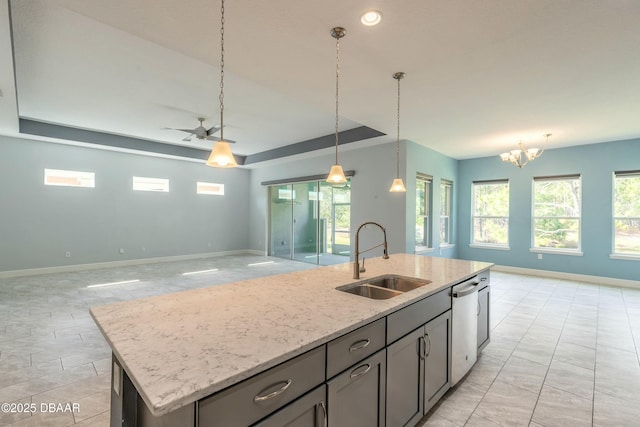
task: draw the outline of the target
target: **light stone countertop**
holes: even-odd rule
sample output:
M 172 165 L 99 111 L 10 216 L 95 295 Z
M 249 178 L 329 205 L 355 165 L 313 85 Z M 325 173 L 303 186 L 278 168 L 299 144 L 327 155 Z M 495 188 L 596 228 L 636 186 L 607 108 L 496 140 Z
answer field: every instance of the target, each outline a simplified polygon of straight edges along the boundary
M 432 280 L 430 284 L 386 300 L 375 300 L 339 291 L 335 287 L 355 282 L 352 276 L 352 263 L 343 264 L 237 282 L 90 308 L 91 314 L 115 354 L 150 410 L 156 416 L 163 415 L 243 380 L 436 292 L 491 267 L 490 263 L 393 253 L 387 261 L 380 258 L 366 259 L 366 273 L 361 273 L 361 280 L 385 274 L 395 274 Z

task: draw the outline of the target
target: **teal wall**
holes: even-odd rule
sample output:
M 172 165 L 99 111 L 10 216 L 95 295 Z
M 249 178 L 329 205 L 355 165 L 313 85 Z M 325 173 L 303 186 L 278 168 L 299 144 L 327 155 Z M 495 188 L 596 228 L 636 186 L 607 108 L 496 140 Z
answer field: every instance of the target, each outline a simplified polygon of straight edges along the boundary
M 452 210 L 452 242 L 456 242 L 458 234 L 456 227 L 458 212 L 458 200 L 456 196 L 459 191 L 458 174 L 459 162 L 438 152 L 407 140 L 406 145 L 406 168 L 405 185 L 407 189 L 406 206 L 406 230 L 405 241 L 407 253 L 413 253 L 415 248 L 415 221 L 416 205 L 415 201 L 416 183 L 416 173 L 422 173 L 433 176 L 432 191 L 432 198 L 433 202 L 431 219 L 432 243 L 433 250 L 425 254 L 427 255 L 454 258 L 458 257 L 457 245 L 442 247 L 440 241 L 440 184 L 442 179 L 453 181 Z
M 640 260 L 609 259 L 612 249 L 612 218 L 613 172 L 640 169 L 640 139 L 635 139 L 565 148 L 548 150 L 539 158 L 520 169 L 508 163 L 502 163 L 497 156 L 459 161 L 458 190 L 458 217 L 457 236 L 458 258 L 492 262 L 500 265 L 635 280 L 640 280 Z M 540 261 L 537 253 L 531 252 L 532 177 L 579 174 L 582 178 L 582 207 L 581 242 L 583 256 L 574 256 L 544 253 Z M 509 231 L 510 251 L 469 247 L 471 236 L 471 193 L 473 180 L 508 179 L 510 184 L 510 216 Z

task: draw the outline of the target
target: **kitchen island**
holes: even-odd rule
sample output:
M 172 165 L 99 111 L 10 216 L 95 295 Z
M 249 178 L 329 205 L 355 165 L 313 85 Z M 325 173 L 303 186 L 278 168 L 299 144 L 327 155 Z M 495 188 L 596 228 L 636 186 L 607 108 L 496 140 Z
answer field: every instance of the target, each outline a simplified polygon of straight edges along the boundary
M 354 282 L 352 264 L 343 264 L 215 286 L 91 308 L 91 314 L 113 351 L 112 394 L 112 426 L 121 425 L 121 419 L 132 413 L 136 414 L 137 422 L 126 421 L 130 425 L 177 425 L 175 419 L 198 419 L 198 402 L 221 391 L 227 392 L 235 385 L 249 381 L 273 368 L 313 353 L 314 357 L 325 358 L 324 349 L 321 356 L 313 352 L 340 337 L 385 318 L 390 315 L 488 270 L 492 265 L 488 263 L 402 254 L 394 254 L 388 259 L 376 258 L 367 260 L 367 270 L 359 280 L 390 274 L 429 280 L 429 284 L 387 299 L 378 300 L 342 292 L 335 288 Z M 190 420 L 184 425 L 195 425 Z

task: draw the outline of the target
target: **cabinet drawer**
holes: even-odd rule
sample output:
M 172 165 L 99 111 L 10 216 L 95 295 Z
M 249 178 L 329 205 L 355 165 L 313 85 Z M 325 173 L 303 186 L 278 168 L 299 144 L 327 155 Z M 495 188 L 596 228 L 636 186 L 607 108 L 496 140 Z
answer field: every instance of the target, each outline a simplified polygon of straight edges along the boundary
M 386 343 L 390 344 L 418 327 L 426 323 L 452 307 L 451 304 L 450 287 L 443 290 L 424 299 L 395 312 L 387 316 L 387 334 Z
M 333 340 L 327 344 L 327 378 L 331 378 L 351 366 L 381 349 L 385 346 L 385 318 L 382 318 L 343 336 Z
M 261 419 L 317 386 L 325 381 L 325 359 L 326 355 L 325 346 L 317 348 L 222 391 L 198 402 L 198 418 L 200 427 L 218 426 L 224 427 L 247 426 Z

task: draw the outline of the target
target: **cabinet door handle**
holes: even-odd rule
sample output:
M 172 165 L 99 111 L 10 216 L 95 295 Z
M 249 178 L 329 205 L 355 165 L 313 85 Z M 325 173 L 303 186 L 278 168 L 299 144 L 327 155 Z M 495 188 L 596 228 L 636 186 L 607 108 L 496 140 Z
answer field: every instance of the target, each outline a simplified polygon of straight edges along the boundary
M 425 334 L 425 336 L 428 340 L 429 345 L 428 347 L 428 351 L 426 351 L 426 343 L 425 346 L 425 358 L 429 356 L 430 355 L 431 345 L 431 339 L 429 334 Z
M 366 364 L 358 367 L 353 370 L 350 374 L 350 378 L 353 379 L 365 374 L 371 369 L 371 365 L 370 364 Z
M 427 355 L 425 354 L 426 352 L 426 341 L 424 337 L 425 336 L 420 336 L 419 339 L 419 355 L 422 360 L 424 360 L 425 359 Z
M 351 345 L 349 349 L 349 352 L 353 352 L 367 347 L 370 343 L 370 339 L 364 339 L 356 342 Z
M 480 300 L 479 302 L 478 300 L 477 315 L 478 316 L 480 316 L 481 310 Z
M 254 398 L 254 402 L 259 403 L 257 402 L 261 402 L 274 398 L 279 395 L 286 391 L 291 385 L 293 380 L 289 379 L 288 379 L 282 387 L 277 390 L 272 392 L 265 395 L 256 395 Z
M 327 427 L 328 423 L 327 410 L 324 401 L 320 401 L 319 405 L 322 410 L 322 419 L 323 419 L 321 427 Z

